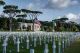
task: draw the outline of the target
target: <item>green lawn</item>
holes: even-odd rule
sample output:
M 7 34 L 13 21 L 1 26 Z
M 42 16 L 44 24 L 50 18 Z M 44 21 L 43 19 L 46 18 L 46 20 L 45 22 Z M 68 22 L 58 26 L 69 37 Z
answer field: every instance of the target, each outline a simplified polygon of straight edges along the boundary
M 17 46 L 15 44 L 14 46 L 13 39 L 12 37 L 9 37 L 7 50 L 6 53 L 13 53 L 17 53 L 17 48 L 16 50 Z M 26 49 L 26 38 L 24 38 L 22 43 L 20 43 L 20 52 L 18 53 L 30 53 L 30 49 Z M 34 47 L 35 53 L 44 53 L 44 43 L 42 39 L 42 45 L 39 45 L 39 40 L 37 40 L 37 47 Z M 48 45 L 49 53 L 52 53 L 52 42 L 49 42 Z M 0 53 L 2 53 L 3 48 L 2 47 L 2 42 L 0 42 Z M 59 47 L 55 48 L 58 49 L 58 48 Z M 57 40 L 56 43 L 57 44 Z M 59 50 L 55 50 L 57 51 Z M 30 41 L 31 43 L 31 40 Z M 33 43 L 33 42 L 32 41 L 32 43 Z M 58 45 L 56 45 L 56 46 L 57 46 Z M 11 51 L 12 52 L 10 52 L 10 51 Z M 59 52 L 57 52 L 57 53 L 58 53 Z
M 80 53 L 80 40 L 77 41 L 70 46 L 71 47 L 66 48 L 64 53 Z M 17 48 L 15 44 L 14 46 L 13 39 L 14 38 L 10 37 L 8 42 L 7 53 L 16 53 L 17 53 L 16 49 L 17 51 L 16 47 Z M 24 38 L 22 43 L 20 43 L 20 52 L 18 53 L 30 53 L 30 50 L 28 49 L 26 49 L 26 38 Z M 37 47 L 34 47 L 35 53 L 44 53 L 44 43 L 42 39 L 42 45 L 39 45 L 39 40 L 37 40 Z M 52 42 L 49 42 L 48 45 L 49 53 L 52 53 Z M 56 53 L 58 53 L 58 40 L 56 40 Z M 2 43 L 4 42 L 0 42 L 0 53 L 2 53 L 3 48 L 2 47 Z M 31 42 L 31 39 L 30 42 L 32 43 L 34 42 Z M 10 51 L 11 51 L 12 52 L 10 52 Z
M 65 53 L 80 53 L 80 40 L 77 40 L 77 41 L 70 46 L 70 47 L 65 49 Z

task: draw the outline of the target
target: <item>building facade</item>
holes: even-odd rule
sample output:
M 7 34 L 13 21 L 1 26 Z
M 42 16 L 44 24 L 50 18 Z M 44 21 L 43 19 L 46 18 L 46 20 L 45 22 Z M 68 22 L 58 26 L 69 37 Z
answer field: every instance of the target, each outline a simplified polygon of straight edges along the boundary
M 34 28 L 33 27 L 33 23 L 29 23 L 17 22 L 19 23 L 18 30 L 27 31 L 32 31 L 34 29 L 34 31 L 40 31 L 41 29 L 41 25 L 36 23 L 34 23 Z

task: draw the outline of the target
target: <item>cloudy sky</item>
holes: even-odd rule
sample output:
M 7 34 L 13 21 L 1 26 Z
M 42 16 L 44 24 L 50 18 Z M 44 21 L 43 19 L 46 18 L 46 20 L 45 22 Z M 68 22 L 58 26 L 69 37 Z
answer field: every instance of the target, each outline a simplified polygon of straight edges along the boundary
M 44 13 L 37 18 L 40 20 L 46 20 L 50 21 L 51 20 L 65 15 L 66 16 L 71 20 L 73 20 L 77 22 L 79 22 L 80 18 L 79 19 L 80 13 L 80 0 L 5 0 L 6 4 L 11 4 L 18 5 L 20 9 L 23 8 L 34 10 L 38 10 L 43 12 Z M 1 10 L 0 11 L 2 11 L 2 7 L 0 7 Z

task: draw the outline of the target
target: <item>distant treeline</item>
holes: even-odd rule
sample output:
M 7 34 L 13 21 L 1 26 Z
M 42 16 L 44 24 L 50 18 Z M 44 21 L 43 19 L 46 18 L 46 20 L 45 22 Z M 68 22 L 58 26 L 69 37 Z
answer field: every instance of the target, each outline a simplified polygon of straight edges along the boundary
M 54 30 L 55 31 L 64 31 L 62 32 L 66 31 L 70 31 L 75 32 L 76 31 L 80 31 L 80 24 L 78 24 L 74 22 L 70 21 L 71 22 L 67 22 L 63 21 L 66 19 L 60 19 L 62 20 L 58 19 L 56 19 L 52 21 L 40 21 L 41 25 L 41 31 L 48 31 L 49 32 Z M 0 17 L 0 31 L 9 31 L 9 18 L 5 17 Z M 18 22 L 22 22 L 24 20 L 25 23 L 33 23 L 33 21 L 31 20 L 24 19 L 20 18 L 14 19 L 16 18 L 12 18 L 12 29 L 13 31 L 17 31 L 17 30 L 19 26 Z M 56 27 L 55 24 L 54 23 L 56 23 Z

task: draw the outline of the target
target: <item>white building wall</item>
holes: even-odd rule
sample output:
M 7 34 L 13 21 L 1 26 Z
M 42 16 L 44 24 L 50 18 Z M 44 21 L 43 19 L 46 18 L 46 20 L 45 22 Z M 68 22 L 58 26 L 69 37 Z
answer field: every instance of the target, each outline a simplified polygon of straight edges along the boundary
M 21 29 L 23 24 L 26 28 L 26 30 L 28 26 L 31 26 L 31 31 L 33 28 L 33 23 L 25 23 L 19 22 L 19 27 L 20 25 L 19 29 L 20 27 Z M 41 29 L 40 25 L 38 24 L 34 24 L 34 31 L 40 31 Z M 23 30 L 24 30 L 24 29 L 23 28 Z

